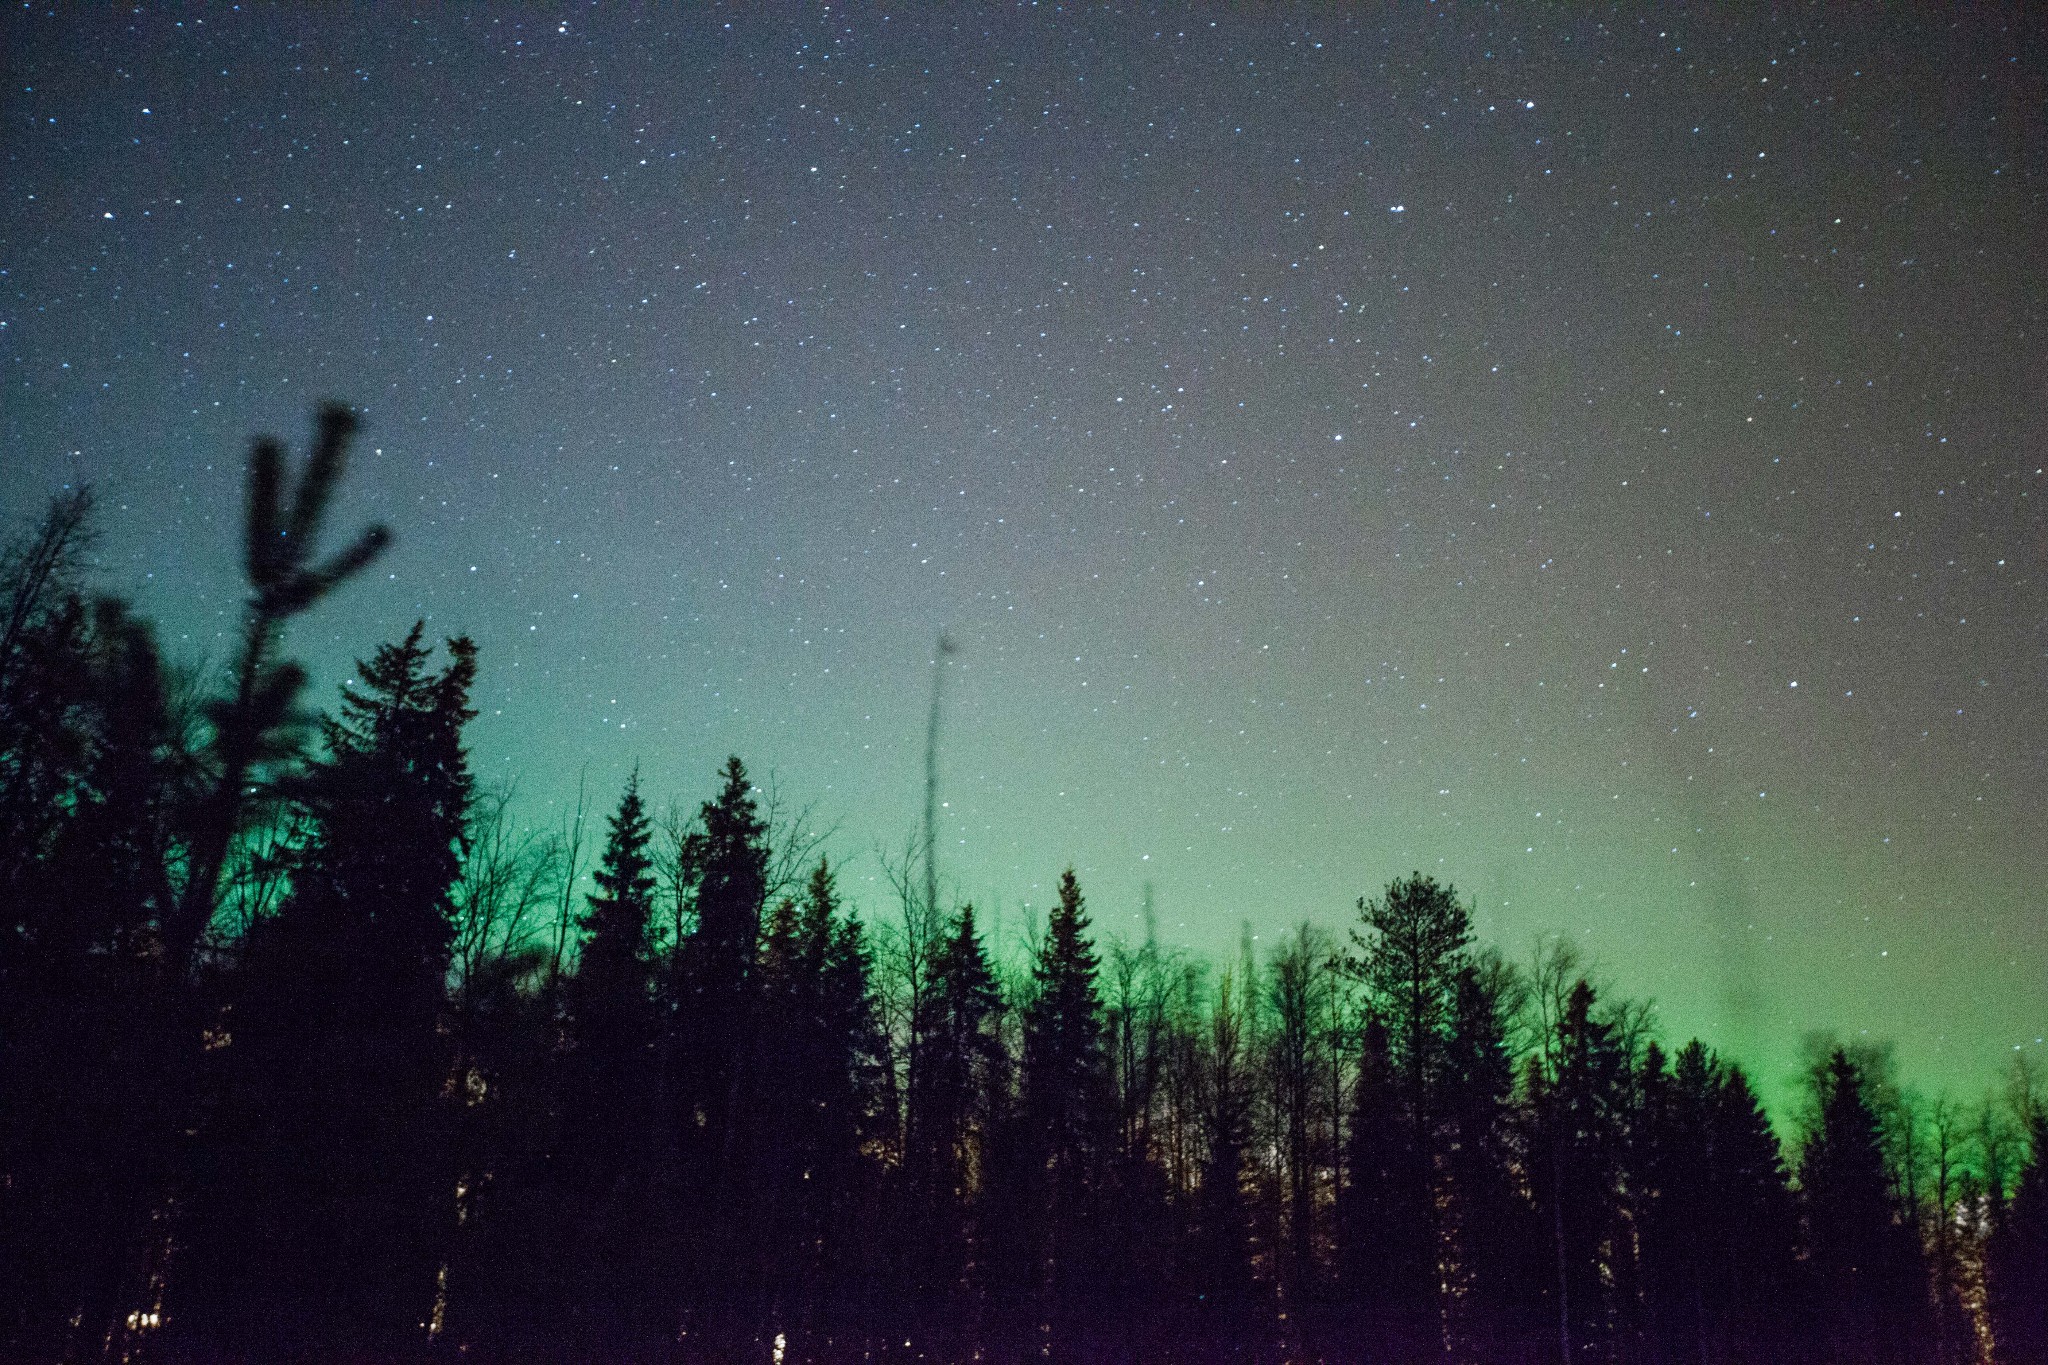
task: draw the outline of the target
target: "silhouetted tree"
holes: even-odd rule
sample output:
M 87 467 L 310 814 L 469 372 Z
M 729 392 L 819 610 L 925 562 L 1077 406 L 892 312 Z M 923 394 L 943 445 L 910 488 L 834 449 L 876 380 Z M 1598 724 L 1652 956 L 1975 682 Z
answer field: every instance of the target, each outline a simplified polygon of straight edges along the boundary
M 754 990 L 769 855 L 766 826 L 742 762 L 728 759 L 719 796 L 701 805 L 698 828 L 689 834 L 680 853 L 682 890 L 689 900 L 688 932 L 675 951 L 669 982 L 671 1001 L 664 1044 L 676 1111 L 670 1117 L 680 1159 L 679 1220 L 692 1239 L 690 1272 L 684 1285 L 694 1317 L 718 1341 L 751 1306 L 740 1302 L 745 1267 L 727 1249 L 745 1243 L 757 1215 L 744 1176 L 743 1131 L 733 1118 L 746 1093 L 745 1063 L 753 1056 L 752 1032 L 758 1019 Z
M 209 752 L 213 781 L 195 813 L 183 891 L 164 931 L 171 975 L 181 977 L 212 921 L 219 879 L 247 807 L 250 778 L 266 764 L 291 755 L 293 707 L 306 678 L 302 666 L 277 657 L 284 626 L 372 562 L 390 542 L 388 529 L 373 524 L 345 549 L 318 563 L 316 546 L 357 425 L 353 411 L 332 402 L 319 409 L 314 447 L 286 511 L 283 445 L 273 437 L 260 437 L 253 443 L 246 486 L 245 571 L 251 589 L 231 696 L 208 704 L 213 731 Z
M 1228 1340 L 1243 1332 L 1257 1304 L 1252 1261 L 1249 1152 L 1255 1096 L 1247 1016 L 1251 1013 L 1233 974 L 1226 972 L 1217 984 L 1210 1006 L 1206 1044 L 1196 1056 L 1200 1127 L 1205 1153 L 1193 1206 L 1190 1287 L 1195 1292 L 1199 1323 L 1211 1334 Z
M 1819 1112 L 1801 1158 L 1800 1181 L 1806 1219 L 1808 1258 L 1817 1296 L 1820 1343 L 1829 1360 L 1883 1362 L 1916 1360 L 1925 1338 L 1928 1286 L 1910 1210 L 1897 1207 L 1887 1175 L 1878 1118 L 1866 1095 L 1867 1076 L 1842 1048 L 1833 1049 L 1814 1077 Z
M 1102 1013 L 1097 988 L 1098 958 L 1087 935 L 1089 923 L 1075 875 L 1070 868 L 1060 878 L 1058 896 L 1032 968 L 1032 996 L 1024 1005 L 1020 1104 L 1025 1160 L 1021 1163 L 1037 1193 L 1028 1206 L 1038 1211 L 1027 1226 L 1032 1291 L 1039 1297 L 1056 1337 L 1072 1328 L 1083 1299 L 1097 1287 L 1090 1277 L 1098 1270 L 1101 1247 L 1091 1235 L 1096 1210 L 1093 1200 L 1111 1112 L 1103 1054 Z
M 906 1120 L 905 1191 L 918 1232 L 912 1246 L 911 1291 L 935 1316 L 964 1311 L 975 1315 L 987 1290 L 986 1187 L 994 1158 L 993 1145 L 1006 1116 L 1011 1065 L 1000 1031 L 1005 1002 L 977 930 L 973 905 L 962 906 L 932 959 L 933 1022 L 924 1046 L 918 1102 Z
M 777 1329 L 834 1319 L 849 1288 L 854 1267 L 839 1260 L 851 1211 L 865 1191 L 859 1150 L 866 1126 L 864 1051 L 873 1025 L 865 952 L 856 923 L 839 918 L 830 868 L 822 859 L 814 868 L 800 904 L 784 899 L 768 918 L 757 972 L 760 1018 L 749 1069 L 751 1084 L 743 1111 L 745 1176 L 760 1214 L 748 1243 L 733 1252 L 751 1256 L 749 1296 Z
M 1664 1070 L 1661 1051 L 1650 1050 L 1643 1063 L 1644 1101 L 1636 1152 L 1636 1222 L 1648 1331 L 1655 1349 L 1668 1360 L 1725 1360 L 1782 1342 L 1795 1321 L 1797 1221 L 1775 1135 L 1740 1070 L 1723 1064 L 1695 1039 Z
M 2030 1152 L 2011 1201 L 1994 1227 L 1987 1249 L 1987 1294 L 1991 1332 L 2000 1365 L 2048 1365 L 2048 1108 L 2035 1103 L 2025 1115 Z
M 1527 1164 L 1532 1195 L 1551 1244 L 1552 1301 L 1561 1355 L 1612 1350 L 1626 1323 L 1632 1266 L 1624 1227 L 1623 1183 L 1630 1120 L 1635 1104 L 1635 1064 L 1616 1018 L 1595 1009 L 1596 992 L 1582 977 L 1570 987 L 1552 1024 L 1546 1060 L 1534 1059 L 1528 1087 Z
M 1332 952 L 1324 936 L 1311 924 L 1303 923 L 1271 953 L 1265 977 L 1267 1004 L 1271 1022 L 1265 1038 L 1265 1064 L 1272 1122 L 1272 1148 L 1278 1158 L 1285 1219 L 1276 1276 L 1284 1303 L 1297 1315 L 1318 1292 L 1320 1268 L 1318 1255 L 1322 1173 L 1334 1167 L 1322 1085 L 1334 1041 L 1324 1028 L 1330 1016 L 1323 998 L 1337 984 L 1331 972 Z
M 150 1212 L 168 1174 L 179 1096 L 166 1065 L 183 1015 L 183 991 L 162 972 L 160 928 L 175 902 L 174 876 L 195 781 L 185 708 L 162 662 L 151 629 L 111 598 L 85 603 L 76 594 L 76 554 L 88 537 L 89 494 L 57 498 L 40 529 L 5 565 L 8 612 L 0 645 L 0 1114 L 0 1280 L 12 1286 L 0 1311 L 0 1347 L 24 1356 L 60 1354 L 69 1343 L 98 1342 L 118 1318 L 150 1239 Z
M 1366 1340 L 1398 1343 L 1396 1349 L 1407 1350 L 1434 1335 L 1436 1260 L 1431 1210 L 1427 1206 L 1430 1176 L 1426 1154 L 1417 1150 L 1417 1137 L 1393 1055 L 1388 1028 L 1378 1012 L 1367 1011 L 1353 1091 L 1346 1165 L 1347 1181 L 1339 1200 L 1341 1266 L 1347 1302 L 1353 1306 Z
M 1348 1296 L 1391 1325 L 1386 1329 L 1420 1341 L 1442 1335 L 1441 1273 L 1447 1252 L 1439 1158 L 1445 1148 L 1450 1048 L 1457 1016 L 1458 983 L 1469 962 L 1470 917 L 1451 888 L 1419 873 L 1390 883 L 1383 897 L 1358 902 L 1360 925 L 1351 932 L 1358 953 L 1349 966 L 1361 983 L 1370 1020 L 1360 1072 L 1357 1108 L 1352 1118 L 1350 1178 L 1361 1194 L 1350 1201 L 1341 1240 L 1350 1247 Z
M 197 1285 L 187 1314 L 218 1340 L 395 1349 L 430 1321 L 455 1216 L 448 1047 L 441 1029 L 449 964 L 451 890 L 460 872 L 472 786 L 461 736 L 475 673 L 475 648 L 466 638 L 449 641 L 450 664 L 434 675 L 418 624 L 401 644 L 381 647 L 343 692 L 340 716 L 323 722 L 327 756 L 298 789 L 314 833 L 293 859 L 291 891 L 276 914 L 253 927 L 232 987 L 225 1099 L 209 1134 L 207 1179 L 197 1193 L 193 1237 L 215 1275 Z
M 1507 1040 L 1520 983 L 1511 968 L 1491 952 L 1476 955 L 1460 969 L 1454 983 L 1451 1023 L 1446 1043 L 1440 1127 L 1444 1273 L 1449 1288 L 1445 1327 L 1455 1350 L 1482 1360 L 1518 1358 L 1521 1343 L 1536 1337 L 1542 1281 L 1542 1230 L 1522 1190 L 1514 1092 L 1514 1056 Z
M 572 1288 L 571 1311 L 586 1316 L 591 1339 L 658 1334 L 666 1326 L 659 1271 L 647 1261 L 652 1236 L 650 1198 L 657 1150 L 655 1053 L 659 1022 L 653 993 L 652 932 L 656 886 L 649 849 L 651 833 L 635 770 L 609 823 L 583 915 L 576 969 L 564 984 L 563 1099 L 559 1161 L 568 1218 L 560 1248 L 568 1258 L 563 1278 Z

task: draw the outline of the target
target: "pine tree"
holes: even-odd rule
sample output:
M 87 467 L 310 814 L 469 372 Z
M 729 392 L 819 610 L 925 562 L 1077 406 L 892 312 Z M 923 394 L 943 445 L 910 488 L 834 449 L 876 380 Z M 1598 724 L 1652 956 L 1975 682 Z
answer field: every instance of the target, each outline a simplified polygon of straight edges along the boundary
M 2000 1365 L 2048 1365 L 2048 1107 L 2036 1106 L 2026 1115 L 2030 1152 L 2010 1203 L 2000 1216 L 1987 1248 L 1986 1284 L 1991 1331 Z
M 973 1307 L 986 1289 L 986 1250 L 981 1223 L 995 1137 L 1006 1107 L 1010 1065 L 999 1030 L 1004 1004 L 969 903 L 955 917 L 932 960 L 933 1023 L 921 1059 L 923 1082 L 905 1134 L 906 1195 L 919 1228 L 913 1240 L 911 1280 L 914 1297 L 936 1315 Z
M 1802 1155 L 1800 1178 L 1806 1217 L 1808 1260 L 1821 1313 L 1821 1343 L 1830 1360 L 1883 1362 L 1915 1360 L 1924 1334 L 1928 1287 L 1917 1235 L 1906 1211 L 1895 1204 L 1885 1162 L 1879 1120 L 1866 1095 L 1867 1076 L 1842 1048 L 1833 1050 L 1817 1075 L 1819 1114 Z
M 1020 1100 L 1029 1171 L 1034 1174 L 1040 1211 L 1031 1243 L 1034 1287 L 1043 1295 L 1055 1332 L 1068 1325 L 1093 1285 L 1101 1249 L 1089 1235 L 1095 1212 L 1093 1200 L 1109 1110 L 1097 976 L 1100 962 L 1087 935 L 1089 922 L 1072 868 L 1065 870 L 1032 971 L 1032 997 L 1023 1011 L 1023 1050 Z
M 681 892 L 689 901 L 687 933 L 677 948 L 669 978 L 668 1035 L 664 1042 L 680 1168 L 675 1223 L 690 1238 L 688 1274 L 674 1276 L 688 1294 L 688 1321 L 701 1324 L 714 1342 L 729 1340 L 752 1305 L 745 1303 L 747 1266 L 728 1251 L 745 1244 L 756 1221 L 755 1192 L 747 1183 L 746 1128 L 735 1119 L 746 1096 L 746 1064 L 755 1054 L 759 1014 L 755 978 L 768 869 L 767 829 L 742 762 L 735 756 L 725 764 L 720 794 L 700 807 L 700 827 L 688 836 L 681 851 Z
M 649 848 L 652 833 L 634 771 L 608 824 L 606 839 L 580 923 L 577 969 L 565 984 L 563 1082 L 558 1165 L 566 1223 L 558 1244 L 568 1261 L 561 1279 L 593 1339 L 635 1338 L 664 1331 L 659 1272 L 651 1263 L 650 1194 L 657 1154 L 655 1045 L 658 1029 L 651 958 L 655 884 Z
M 1443 1085 L 1441 1176 L 1444 1226 L 1441 1240 L 1450 1290 L 1446 1329 L 1455 1349 L 1482 1360 L 1504 1358 L 1537 1331 L 1536 1306 L 1542 1281 L 1541 1230 L 1521 1189 L 1515 1131 L 1514 1060 L 1508 1041 L 1509 1016 L 1517 986 L 1515 975 L 1496 955 L 1478 955 L 1457 974 Z
M 1351 1180 L 1378 1182 L 1353 1201 L 1342 1239 L 1376 1264 L 1372 1274 L 1354 1257 L 1348 1295 L 1388 1322 L 1387 1330 L 1423 1339 L 1441 1332 L 1440 1286 L 1447 1252 L 1440 1170 L 1444 1149 L 1450 1048 L 1457 1016 L 1458 982 L 1469 964 L 1470 916 L 1452 888 L 1419 873 L 1390 883 L 1383 897 L 1358 902 L 1361 925 L 1351 932 L 1358 954 L 1348 966 L 1362 984 L 1366 1008 L 1380 1031 L 1380 1040 L 1368 1035 L 1368 1048 L 1383 1046 L 1385 1055 L 1361 1061 L 1359 1108 L 1353 1116 Z
M 1582 978 L 1567 991 L 1548 1044 L 1549 1065 L 1534 1067 L 1529 1084 L 1527 1167 L 1537 1213 L 1550 1241 L 1551 1305 L 1562 1354 L 1612 1350 L 1629 1301 L 1626 1279 L 1632 1271 L 1622 1224 L 1625 1147 L 1635 1100 L 1636 1069 L 1615 1019 L 1595 1010 L 1596 991 Z
M 366 1349 L 397 1349 L 428 1320 L 454 1220 L 451 1113 L 443 1097 L 451 1059 L 441 1031 L 451 932 L 450 891 L 460 871 L 472 785 L 461 737 L 475 673 L 475 648 L 466 638 L 449 641 L 450 664 L 432 675 L 418 624 L 401 644 L 381 647 L 343 694 L 341 714 L 323 724 L 328 754 L 298 793 L 315 831 L 294 859 L 292 890 L 275 915 L 253 927 L 233 988 L 232 1045 L 222 1051 L 229 1093 L 210 1135 L 210 1167 L 193 1236 L 219 1278 L 196 1286 L 193 1317 L 243 1341 L 347 1343 Z

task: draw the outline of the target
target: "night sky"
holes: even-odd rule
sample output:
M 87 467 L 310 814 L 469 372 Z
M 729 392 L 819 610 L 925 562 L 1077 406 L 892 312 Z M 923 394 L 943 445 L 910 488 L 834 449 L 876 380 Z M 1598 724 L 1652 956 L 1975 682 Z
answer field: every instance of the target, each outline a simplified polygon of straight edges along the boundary
M 870 914 L 890 908 L 876 853 L 916 828 L 935 640 L 948 631 L 940 874 L 1016 939 L 1071 861 L 1101 930 L 1132 934 L 1149 884 L 1164 937 L 1214 955 L 1310 916 L 1333 928 L 1396 873 L 1432 871 L 1474 897 L 1481 934 L 1525 960 L 1539 935 L 1569 935 L 1619 991 L 1654 998 L 1667 1038 L 1704 1034 L 1784 1092 L 1809 1029 L 1895 1041 L 1908 1079 L 1973 1098 L 2019 1050 L 2048 1062 L 2048 477 L 2048 23 L 2017 8 L 1699 12 L 1442 6 L 1383 13 L 807 6 L 621 11 L 22 9 L 7 14 L 0 236 L 0 512 L 17 528 L 60 483 L 88 476 L 104 488 L 103 584 L 138 596 L 181 659 L 221 663 L 234 638 L 242 456 L 257 430 L 304 442 L 317 399 L 352 401 L 368 421 L 336 529 L 388 520 L 398 547 L 294 633 L 324 705 L 357 658 L 420 618 L 481 645 L 475 767 L 551 825 L 586 780 L 606 808 L 636 761 L 655 799 L 704 800 L 728 752 L 832 826 L 848 889 Z

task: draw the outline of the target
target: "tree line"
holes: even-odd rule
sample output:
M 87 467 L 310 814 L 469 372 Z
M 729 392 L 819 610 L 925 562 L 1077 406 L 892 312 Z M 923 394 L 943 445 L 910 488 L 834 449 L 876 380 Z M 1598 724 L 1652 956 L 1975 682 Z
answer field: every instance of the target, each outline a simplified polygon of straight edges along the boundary
M 181 674 L 129 606 L 86 590 L 91 493 L 69 491 L 5 561 L 0 676 L 0 1355 L 25 1360 L 1162 1360 L 2048 1363 L 2048 1104 L 2025 1069 L 1981 1107 L 1925 1102 L 1897 1086 L 1881 1050 L 1816 1047 L 1804 1107 L 1778 1134 L 1741 1067 L 1696 1040 L 1667 1053 L 1644 1006 L 1601 989 L 1561 947 L 1520 966 L 1478 942 L 1454 888 L 1417 872 L 1363 899 L 1341 937 L 1306 921 L 1271 948 L 1212 963 L 1158 942 L 1097 936 L 1073 871 L 1020 952 L 992 943 L 973 906 L 940 901 L 912 846 L 889 866 L 896 904 L 857 913 L 811 835 L 730 760 L 700 805 L 651 808 L 635 773 L 598 829 L 522 830 L 504 793 L 480 789 L 463 746 L 480 654 L 467 638 L 431 644 L 421 626 L 375 649 L 329 714 L 309 715 L 282 633 L 383 549 L 376 527 L 325 559 L 316 550 L 354 424 L 329 407 L 297 477 L 276 441 L 254 446 L 242 553 L 251 591 L 238 653 L 225 680 Z

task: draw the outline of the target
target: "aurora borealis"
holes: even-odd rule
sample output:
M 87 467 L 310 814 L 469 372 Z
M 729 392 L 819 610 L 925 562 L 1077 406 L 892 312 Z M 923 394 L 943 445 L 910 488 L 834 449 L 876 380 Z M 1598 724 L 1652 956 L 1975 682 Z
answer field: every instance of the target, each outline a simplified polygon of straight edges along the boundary
M 2048 1032 L 2044 463 L 2048 25 L 2026 11 L 1718 13 L 1419 7 L 1388 13 L 813 7 L 658 10 L 14 10 L 7 16 L 0 317 L 9 528 L 69 478 L 102 484 L 104 586 L 133 594 L 184 659 L 221 663 L 234 636 L 241 455 L 257 430 L 303 442 L 316 399 L 356 403 L 367 428 L 339 521 L 388 520 L 397 548 L 293 637 L 323 695 L 415 617 L 480 644 L 476 769 L 550 824 L 586 782 L 602 808 L 637 761 L 648 792 L 695 804 L 728 752 L 817 814 L 864 910 L 889 910 L 878 856 L 916 825 L 934 640 L 949 633 L 940 872 L 1014 938 L 1071 861 L 1104 930 L 1135 934 L 1149 884 L 1165 937 L 1211 954 L 1309 917 L 1340 926 L 1357 897 L 1416 867 L 1473 896 L 1481 934 L 1519 959 L 1542 934 L 1571 936 L 1620 992 L 1654 998 L 1664 1033 L 1725 1046 L 1780 1093 L 1811 1029 L 1895 1041 L 1908 1080 L 1973 1096 Z

